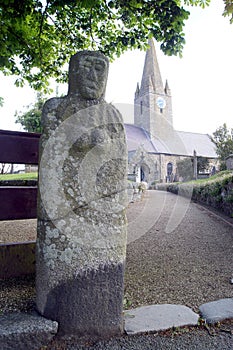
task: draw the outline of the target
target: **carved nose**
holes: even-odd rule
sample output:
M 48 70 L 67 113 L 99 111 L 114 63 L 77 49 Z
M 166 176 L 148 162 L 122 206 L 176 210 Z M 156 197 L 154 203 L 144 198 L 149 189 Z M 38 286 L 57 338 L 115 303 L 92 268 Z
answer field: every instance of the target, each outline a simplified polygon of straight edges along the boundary
M 96 71 L 94 67 L 92 67 L 89 72 L 88 77 L 92 80 L 97 80 L 97 76 Z

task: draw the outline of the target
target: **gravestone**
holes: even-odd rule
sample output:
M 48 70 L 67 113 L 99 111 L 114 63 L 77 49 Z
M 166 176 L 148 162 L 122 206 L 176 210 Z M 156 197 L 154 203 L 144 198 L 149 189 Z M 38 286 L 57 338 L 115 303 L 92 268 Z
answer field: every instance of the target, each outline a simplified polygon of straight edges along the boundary
M 233 170 L 233 154 L 229 155 L 226 159 L 226 164 L 227 170 Z
M 36 247 L 36 302 L 39 313 L 48 318 L 58 322 L 60 334 L 86 335 L 103 337 L 119 334 L 123 331 L 122 309 L 123 305 L 123 280 L 126 249 L 126 224 L 125 207 L 127 203 L 127 150 L 122 117 L 117 109 L 104 101 L 104 97 L 109 63 L 106 57 L 98 52 L 82 51 L 71 57 L 69 68 L 69 87 L 67 96 L 60 98 L 52 98 L 45 103 L 42 115 L 42 125 L 43 129 L 40 146 L 38 212 L 38 235 Z

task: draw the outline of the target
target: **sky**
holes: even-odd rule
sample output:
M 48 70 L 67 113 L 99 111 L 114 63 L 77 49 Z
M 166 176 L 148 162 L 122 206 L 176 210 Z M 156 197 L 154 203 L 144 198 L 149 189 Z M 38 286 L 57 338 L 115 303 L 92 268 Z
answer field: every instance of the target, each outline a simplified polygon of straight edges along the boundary
M 160 69 L 164 83 L 167 78 L 172 93 L 173 117 L 174 129 L 179 130 L 211 134 L 225 122 L 229 128 L 233 126 L 233 25 L 229 24 L 229 19 L 222 16 L 224 5 L 222 0 L 212 0 L 211 5 L 203 10 L 199 8 L 188 8 L 191 14 L 185 26 L 185 37 L 186 41 L 182 58 L 165 56 L 156 42 L 157 53 Z M 106 96 L 106 101 L 116 104 L 121 111 L 125 122 L 133 124 L 133 100 L 137 82 L 141 82 L 145 53 L 146 52 L 136 50 L 127 52 L 110 64 L 110 68 Z M 14 86 L 14 77 L 5 77 L 1 75 L 0 94 L 4 99 L 4 105 L 0 110 L 0 129 L 11 130 L 22 130 L 21 126 L 15 123 L 15 111 L 23 111 L 24 107 L 35 101 L 36 93 L 28 87 L 18 88 Z M 59 93 L 67 93 L 67 86 L 60 86 Z

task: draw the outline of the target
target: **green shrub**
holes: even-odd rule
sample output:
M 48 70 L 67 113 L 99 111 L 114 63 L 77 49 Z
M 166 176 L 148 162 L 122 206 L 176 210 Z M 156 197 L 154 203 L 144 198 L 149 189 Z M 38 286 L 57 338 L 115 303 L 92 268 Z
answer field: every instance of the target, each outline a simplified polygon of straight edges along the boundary
M 215 182 L 211 184 L 206 186 L 207 187 L 207 191 L 208 195 L 210 195 L 214 197 L 220 195 L 221 195 L 222 189 L 222 183 L 217 181 L 218 182 Z
M 214 175 L 209 178 L 192 181 L 184 183 L 180 183 L 160 184 L 156 186 L 157 189 L 162 190 L 166 190 L 175 194 L 178 194 L 185 197 L 190 197 L 191 192 L 192 190 L 192 199 L 206 204 L 223 211 L 227 214 L 231 216 L 233 208 L 233 171 L 225 170 Z
M 228 193 L 224 200 L 225 200 L 225 202 L 229 203 L 233 203 L 233 190 L 231 190 L 230 193 Z

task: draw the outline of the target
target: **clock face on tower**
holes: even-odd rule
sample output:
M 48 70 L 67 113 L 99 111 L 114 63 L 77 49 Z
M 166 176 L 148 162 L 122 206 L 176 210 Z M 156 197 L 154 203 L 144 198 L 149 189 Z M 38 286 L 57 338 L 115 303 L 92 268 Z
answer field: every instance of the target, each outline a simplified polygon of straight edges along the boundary
M 164 98 L 160 97 L 158 97 L 156 101 L 157 106 L 161 109 L 165 108 L 166 104 L 166 102 Z

